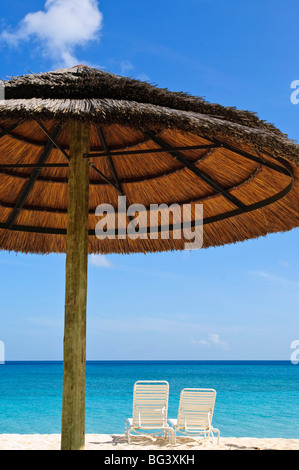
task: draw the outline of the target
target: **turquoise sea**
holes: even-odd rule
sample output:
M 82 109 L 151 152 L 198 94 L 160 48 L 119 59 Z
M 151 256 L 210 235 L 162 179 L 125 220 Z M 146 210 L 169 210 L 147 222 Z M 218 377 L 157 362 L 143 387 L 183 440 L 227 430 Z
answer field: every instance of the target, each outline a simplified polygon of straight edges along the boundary
M 133 387 L 135 380 L 168 380 L 170 387 L 168 418 L 177 416 L 180 389 L 187 387 L 214 388 L 217 392 L 217 396 L 213 423 L 215 427 L 219 428 L 223 437 L 266 437 L 299 438 L 299 366 L 287 361 L 163 361 L 159 362 L 139 361 L 93 361 L 87 363 L 86 384 L 86 433 L 123 433 L 125 419 L 131 416 Z M 62 384 L 62 362 L 10 362 L 0 366 L 0 433 L 42 434 L 60 432 Z

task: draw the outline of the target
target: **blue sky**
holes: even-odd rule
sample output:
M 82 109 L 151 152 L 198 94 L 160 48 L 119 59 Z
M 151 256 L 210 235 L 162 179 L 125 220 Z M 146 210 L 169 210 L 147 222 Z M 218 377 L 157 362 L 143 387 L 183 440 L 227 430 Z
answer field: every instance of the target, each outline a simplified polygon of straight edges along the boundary
M 299 80 L 298 21 L 299 6 L 296 0 L 244 0 L 192 0 L 110 1 L 76 0 L 2 0 L 0 7 L 0 45 L 1 51 L 0 78 L 34 72 L 40 72 L 83 63 L 105 69 L 117 74 L 135 77 L 175 91 L 180 90 L 205 97 L 209 101 L 257 112 L 259 117 L 273 123 L 293 139 L 299 140 L 299 106 L 291 103 L 291 81 Z M 299 320 L 298 229 L 224 247 L 188 252 L 140 255 L 96 257 L 90 258 L 88 280 L 87 359 L 290 359 L 290 342 L 299 338 Z M 65 255 L 39 256 L 0 252 L 0 275 L 1 289 L 0 312 L 0 339 L 6 344 L 6 360 L 62 360 Z

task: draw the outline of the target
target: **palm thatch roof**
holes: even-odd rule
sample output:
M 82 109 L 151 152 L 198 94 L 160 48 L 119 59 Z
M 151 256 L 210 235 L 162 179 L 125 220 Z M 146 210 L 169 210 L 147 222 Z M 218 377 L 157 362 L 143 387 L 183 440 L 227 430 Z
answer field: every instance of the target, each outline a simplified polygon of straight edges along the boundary
M 66 252 L 68 159 L 70 120 L 89 121 L 91 141 L 90 160 L 89 229 L 89 253 L 127 253 L 183 249 L 186 240 L 172 236 L 166 240 L 161 233 L 162 219 L 159 219 L 158 238 L 140 237 L 134 240 L 129 237 L 99 240 L 95 235 L 95 228 L 99 219 L 94 213 L 100 203 L 109 203 L 118 211 L 118 195 L 126 195 L 128 205 L 135 203 L 141 204 L 146 208 L 140 219 L 144 227 L 149 230 L 149 209 L 151 204 L 190 204 L 192 208 L 192 220 L 195 224 L 194 206 L 199 203 L 203 204 L 204 230 L 203 247 L 222 245 L 281 231 L 286 231 L 298 226 L 299 158 L 299 146 L 271 124 L 261 120 L 253 113 L 209 103 L 203 99 L 180 92 L 172 92 L 147 83 L 83 66 L 46 73 L 25 75 L 5 81 L 5 99 L 0 106 L 0 248 L 35 253 Z M 175 224 L 174 215 L 170 223 Z

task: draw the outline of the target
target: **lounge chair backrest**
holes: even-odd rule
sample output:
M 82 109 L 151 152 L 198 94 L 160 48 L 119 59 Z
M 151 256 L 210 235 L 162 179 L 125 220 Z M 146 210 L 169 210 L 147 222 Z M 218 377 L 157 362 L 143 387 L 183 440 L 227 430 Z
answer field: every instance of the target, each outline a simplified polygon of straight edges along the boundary
M 215 404 L 216 395 L 216 391 L 212 389 L 196 389 L 186 388 L 181 391 L 178 415 L 177 427 L 186 428 L 190 430 L 195 429 L 208 427 L 209 421 L 212 422 L 213 413 Z
M 169 391 L 169 384 L 165 381 L 139 381 L 134 384 L 133 407 L 133 425 L 136 426 L 151 428 L 165 426 L 167 422 L 168 401 Z

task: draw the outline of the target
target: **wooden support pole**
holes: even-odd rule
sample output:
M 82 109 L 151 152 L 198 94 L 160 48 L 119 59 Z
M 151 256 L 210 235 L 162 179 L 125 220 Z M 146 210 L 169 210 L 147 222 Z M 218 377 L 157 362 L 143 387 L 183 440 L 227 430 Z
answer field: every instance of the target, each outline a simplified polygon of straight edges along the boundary
M 87 281 L 88 241 L 89 178 L 89 161 L 82 156 L 90 151 L 89 124 L 73 121 L 70 127 L 70 157 L 68 183 L 68 211 L 67 234 L 66 275 L 65 300 L 64 360 L 63 371 L 63 391 L 61 445 L 61 450 L 79 450 L 84 449 L 85 441 L 85 379 L 86 357 L 86 315 Z

